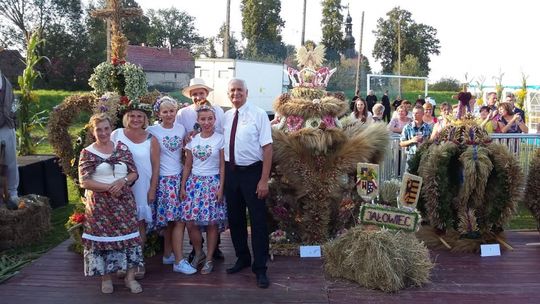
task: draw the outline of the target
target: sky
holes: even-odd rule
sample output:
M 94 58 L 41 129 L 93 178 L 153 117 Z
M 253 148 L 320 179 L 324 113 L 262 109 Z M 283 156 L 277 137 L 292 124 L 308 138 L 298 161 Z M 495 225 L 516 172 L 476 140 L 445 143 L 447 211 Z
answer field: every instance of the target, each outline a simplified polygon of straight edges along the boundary
M 374 31 L 379 18 L 387 18 L 386 13 L 397 6 L 412 13 L 412 19 L 416 22 L 432 26 L 438 31 L 437 36 L 440 41 L 440 55 L 431 55 L 431 64 L 430 82 L 434 82 L 444 77 L 449 77 L 464 81 L 467 73 L 467 80 L 474 82 L 483 77 L 486 85 L 494 85 L 497 77 L 503 72 L 502 81 L 504 85 L 521 85 L 523 75 L 527 76 L 527 85 L 540 85 L 540 62 L 537 36 L 540 29 L 540 19 L 538 15 L 539 4 L 529 0 L 454 0 L 450 1 L 392 0 L 350 1 L 342 0 L 342 5 L 349 5 L 357 51 L 359 46 L 361 15 L 364 10 L 364 37 L 362 53 L 368 58 L 373 71 L 378 73 L 381 69 L 380 64 L 373 59 L 372 53 L 375 40 Z M 174 7 L 187 12 L 195 18 L 195 25 L 201 35 L 206 37 L 215 36 L 225 20 L 226 0 L 200 0 L 192 1 L 170 0 L 136 0 L 144 10 Z M 301 41 L 303 0 L 282 0 L 281 16 L 285 23 L 282 33 L 284 43 L 299 46 Z M 321 41 L 321 0 L 307 0 L 306 40 Z M 231 30 L 237 38 L 241 39 L 241 21 L 240 0 L 231 0 Z M 346 16 L 346 8 L 342 13 Z

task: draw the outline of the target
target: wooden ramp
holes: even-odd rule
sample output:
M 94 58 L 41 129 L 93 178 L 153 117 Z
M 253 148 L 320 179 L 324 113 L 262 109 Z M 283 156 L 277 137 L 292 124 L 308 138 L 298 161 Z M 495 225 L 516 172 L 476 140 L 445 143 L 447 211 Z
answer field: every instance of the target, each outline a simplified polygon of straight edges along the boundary
M 172 266 L 161 264 L 161 255 L 147 260 L 147 276 L 141 282 L 145 291 L 137 295 L 130 294 L 119 279 L 115 281 L 115 293 L 108 295 L 100 294 L 100 279 L 83 277 L 82 257 L 67 250 L 70 241 L 66 241 L 25 268 L 19 274 L 0 286 L 0 303 L 72 303 L 76 304 L 91 303 L 371 303 L 517 303 L 540 303 L 540 246 L 526 246 L 526 243 L 539 242 L 540 236 L 537 231 L 507 232 L 507 239 L 515 250 L 503 252 L 502 256 L 482 258 L 478 255 L 468 254 L 451 254 L 447 252 L 431 252 L 436 265 L 432 273 L 432 283 L 419 288 L 408 289 L 392 294 L 366 289 L 354 283 L 330 278 L 324 275 L 322 260 L 278 256 L 269 266 L 268 274 L 271 281 L 271 288 L 264 290 L 256 287 L 254 276 L 249 269 L 233 275 L 226 275 L 225 269 L 233 264 L 235 259 L 228 232 L 222 235 L 222 248 L 226 257 L 225 262 L 218 262 L 212 274 L 189 276 L 172 272 Z

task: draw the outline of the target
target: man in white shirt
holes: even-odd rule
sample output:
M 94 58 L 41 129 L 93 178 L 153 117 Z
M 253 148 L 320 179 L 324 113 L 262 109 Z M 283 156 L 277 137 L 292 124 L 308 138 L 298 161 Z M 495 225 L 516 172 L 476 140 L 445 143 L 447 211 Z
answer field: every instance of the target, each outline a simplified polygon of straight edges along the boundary
M 4 158 L 2 161 L 5 166 L 2 170 L 6 170 L 6 179 L 2 180 L 7 183 L 8 196 L 5 197 L 2 189 L 0 189 L 0 203 L 4 203 L 11 209 L 16 209 L 18 200 L 18 195 L 17 191 L 19 180 L 16 152 L 16 140 L 15 129 L 16 125 L 15 120 L 16 117 L 13 106 L 14 102 L 14 96 L 11 85 L 7 78 L 0 72 L 0 143 L 4 144 L 5 153 Z
M 269 244 L 268 231 L 266 222 L 267 210 L 265 199 L 268 194 L 268 187 L 272 158 L 272 141 L 270 121 L 265 111 L 247 102 L 248 92 L 245 81 L 238 79 L 232 79 L 228 86 L 228 95 L 234 107 L 226 112 L 224 125 L 226 173 L 225 184 L 225 195 L 227 203 L 229 226 L 237 260 L 233 267 L 227 269 L 227 273 L 232 274 L 250 266 L 256 275 L 257 286 L 261 288 L 268 288 L 269 281 L 266 275 Z M 247 229 L 246 206 L 249 212 L 252 238 L 251 237 L 254 259 L 251 265 L 251 257 L 247 241 L 248 234 Z
M 207 96 L 213 89 L 206 85 L 203 79 L 199 78 L 194 78 L 190 80 L 190 85 L 182 90 L 182 94 L 192 100 L 193 104 L 178 110 L 175 122 L 184 126 L 189 136 L 191 136 L 198 132 L 196 129 L 197 113 L 196 111 L 198 107 L 207 101 Z M 216 115 L 215 130 L 218 133 L 223 134 L 223 118 L 224 112 L 222 108 L 218 106 L 213 106 Z

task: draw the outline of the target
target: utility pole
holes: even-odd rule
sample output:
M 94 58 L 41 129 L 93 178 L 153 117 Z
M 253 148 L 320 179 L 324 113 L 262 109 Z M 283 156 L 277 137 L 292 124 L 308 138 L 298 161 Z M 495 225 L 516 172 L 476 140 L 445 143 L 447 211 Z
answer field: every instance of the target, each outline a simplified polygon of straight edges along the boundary
M 301 45 L 304 45 L 305 43 L 305 33 L 306 15 L 306 4 L 307 0 L 304 0 L 303 5 L 303 21 L 302 26 L 301 41 Z
M 360 87 L 360 82 L 361 72 L 363 61 L 362 48 L 363 38 L 364 18 L 364 11 L 362 11 L 361 24 L 360 36 L 359 45 L 359 51 L 357 63 L 356 75 L 356 79 L 355 96 L 357 93 L 359 97 L 360 95 L 360 91 L 359 93 Z
M 225 31 L 223 39 L 223 58 L 229 58 L 229 47 L 230 27 L 230 8 L 231 0 L 227 0 L 226 18 L 225 27 Z
M 399 16 L 398 19 L 398 25 L 397 29 L 398 37 L 397 36 L 398 44 L 398 64 L 397 68 L 398 76 L 401 76 L 401 16 Z M 399 77 L 398 80 L 398 88 L 399 96 L 403 95 L 402 94 L 401 85 L 401 77 Z

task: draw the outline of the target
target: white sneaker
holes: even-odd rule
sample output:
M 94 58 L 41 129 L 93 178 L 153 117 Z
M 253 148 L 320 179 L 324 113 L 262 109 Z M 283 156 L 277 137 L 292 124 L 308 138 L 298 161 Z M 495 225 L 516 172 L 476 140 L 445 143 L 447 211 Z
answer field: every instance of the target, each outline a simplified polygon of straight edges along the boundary
M 176 262 L 173 266 L 173 271 L 183 273 L 189 275 L 193 274 L 197 272 L 197 269 L 196 269 L 189 264 L 186 259 L 182 259 L 177 265 Z
M 163 264 L 166 265 L 170 265 L 174 264 L 175 260 L 175 256 L 174 253 L 172 253 L 167 257 L 163 256 L 162 261 Z

